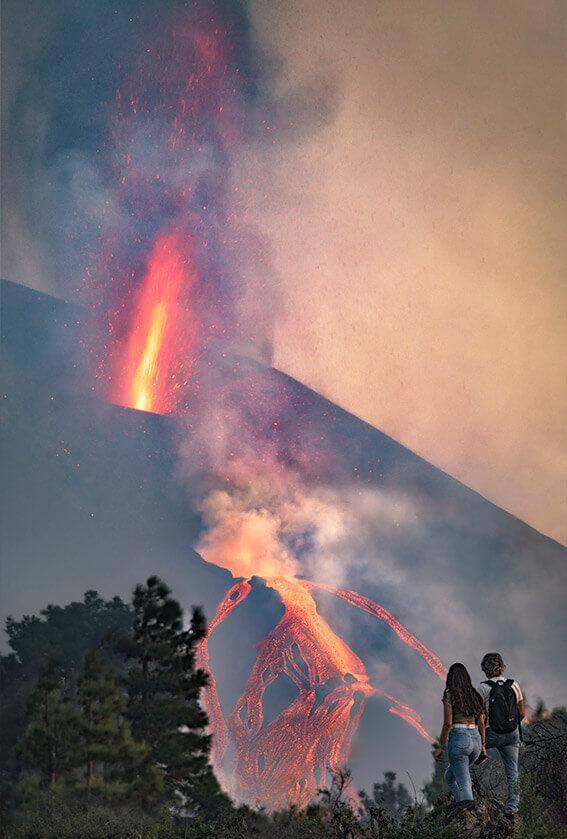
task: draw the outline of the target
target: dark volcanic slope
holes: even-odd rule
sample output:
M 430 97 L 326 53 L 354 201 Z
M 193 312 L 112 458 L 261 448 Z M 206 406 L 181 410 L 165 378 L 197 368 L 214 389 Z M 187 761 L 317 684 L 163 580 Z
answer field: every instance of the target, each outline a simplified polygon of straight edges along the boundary
M 91 587 L 107 595 L 119 593 L 127 596 L 137 581 L 158 570 L 186 603 L 203 603 L 210 612 L 232 579 L 229 573 L 206 564 L 191 548 L 198 521 L 187 505 L 184 490 L 174 479 L 176 459 L 167 418 L 121 409 L 91 397 L 91 384 L 78 365 L 76 348 L 81 332 L 80 311 L 52 298 L 11 283 L 2 282 L 3 433 L 2 438 L 2 537 L 3 557 L 2 615 L 35 611 L 50 601 L 63 604 Z
M 3 432 L 2 437 L 2 615 L 35 612 L 49 601 L 63 603 L 94 587 L 106 595 L 127 594 L 135 583 L 154 571 L 165 577 L 185 604 L 203 603 L 210 615 L 232 580 L 230 573 L 204 563 L 194 551 L 200 521 L 190 507 L 188 489 L 178 479 L 178 460 L 172 424 L 167 418 L 118 408 L 93 398 L 91 380 L 80 364 L 81 310 L 10 282 L 2 285 Z M 480 654 L 488 648 L 501 648 L 533 697 L 542 696 L 551 703 L 564 702 L 567 695 L 564 663 L 566 558 L 562 548 L 366 424 L 280 373 L 247 362 L 257 396 L 276 387 L 286 391 L 279 418 L 282 427 L 300 425 L 316 450 L 318 439 L 344 453 L 358 487 L 378 493 L 382 505 L 370 543 L 357 553 L 356 537 L 344 565 L 348 587 L 365 593 L 392 611 L 446 661 L 460 659 L 475 668 Z M 324 595 L 316 595 L 322 611 L 364 659 L 375 683 L 407 700 L 424 715 L 429 725 L 437 725 L 439 683 L 416 657 L 374 619 Z M 253 645 L 281 614 L 273 595 L 260 591 L 220 629 L 211 646 L 224 700 L 229 705 L 241 687 L 253 657 Z M 379 704 L 370 703 L 353 756 L 365 782 L 386 768 L 424 772 L 430 759 L 426 748 Z M 234 663 L 243 647 L 251 651 L 239 670 Z

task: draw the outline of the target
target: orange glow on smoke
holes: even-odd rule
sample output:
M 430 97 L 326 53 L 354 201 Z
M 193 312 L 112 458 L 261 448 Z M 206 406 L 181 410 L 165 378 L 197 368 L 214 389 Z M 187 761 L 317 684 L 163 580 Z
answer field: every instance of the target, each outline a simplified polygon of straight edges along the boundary
M 150 255 L 132 315 L 129 335 L 120 363 L 122 370 L 118 390 L 114 395 L 115 401 L 119 404 L 140 410 L 164 414 L 174 407 L 178 390 L 184 382 L 184 376 L 190 364 L 190 347 L 194 340 L 194 328 L 188 342 L 188 316 L 184 311 L 184 325 L 183 347 L 187 358 L 180 362 L 178 351 L 177 338 L 179 333 L 180 295 L 195 285 L 197 278 L 195 270 L 187 253 L 186 245 L 176 233 L 157 237 Z
M 295 579 L 266 578 L 266 585 L 279 593 L 285 612 L 277 625 L 258 646 L 258 655 L 243 693 L 226 720 L 222 711 L 213 675 L 205 693 L 205 703 L 213 734 L 213 762 L 226 787 L 240 799 L 276 808 L 293 804 L 305 806 L 325 782 L 328 769 L 337 770 L 347 762 L 352 739 L 358 727 L 367 697 L 380 696 L 390 703 L 389 711 L 402 719 L 428 741 L 433 742 L 417 712 L 391 695 L 371 685 L 363 662 L 333 630 L 319 613 L 311 592 L 315 584 Z M 345 600 L 347 594 L 353 596 L 348 602 L 385 620 L 406 644 L 417 650 L 440 677 L 444 669 L 438 659 L 401 624 L 380 606 L 365 598 L 359 604 L 356 593 L 320 586 Z M 208 637 L 199 647 L 198 665 L 210 672 L 207 639 L 252 590 L 248 580 L 234 585 L 224 597 L 209 627 Z M 264 723 L 264 697 L 267 687 L 281 678 L 289 680 L 297 690 L 297 696 L 274 720 Z M 234 744 L 236 752 L 232 769 L 223 765 L 229 743 Z

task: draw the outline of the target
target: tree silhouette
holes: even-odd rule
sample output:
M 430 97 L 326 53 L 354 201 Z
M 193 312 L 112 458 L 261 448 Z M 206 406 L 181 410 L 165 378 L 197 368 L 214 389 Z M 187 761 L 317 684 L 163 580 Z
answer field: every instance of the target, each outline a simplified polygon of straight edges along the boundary
M 105 778 L 109 780 L 116 778 L 132 778 L 136 768 L 140 766 L 148 755 L 149 749 L 143 744 L 133 739 L 129 725 L 124 716 L 127 703 L 126 696 L 98 651 L 94 650 L 87 653 L 78 684 L 79 727 L 80 739 L 79 751 L 85 768 L 87 786 L 91 787 L 95 779 L 96 767 L 100 766 Z
M 28 702 L 47 661 L 58 660 L 64 670 L 66 690 L 71 690 L 75 687 L 86 652 L 90 649 L 101 648 L 105 659 L 118 670 L 123 662 L 113 652 L 112 645 L 103 643 L 114 636 L 123 635 L 132 629 L 133 611 L 118 596 L 106 601 L 95 591 L 86 591 L 83 601 L 70 603 L 64 607 L 49 605 L 37 616 L 24 616 L 21 620 L 7 619 L 6 627 L 11 653 L 0 657 L 0 770 L 7 770 L 12 774 L 18 774 L 20 759 L 15 747 L 27 724 L 26 713 Z
M 374 783 L 373 788 L 373 796 L 371 800 L 365 791 L 361 791 L 361 802 L 369 812 L 376 810 L 376 808 L 383 810 L 394 818 L 398 818 L 412 802 L 410 794 L 405 786 L 401 783 L 396 783 L 396 773 L 391 771 L 385 771 L 383 781 Z
M 25 732 L 19 751 L 25 764 L 42 775 L 53 786 L 64 772 L 76 764 L 80 725 L 78 710 L 64 695 L 65 684 L 62 667 L 52 659 L 41 674 L 28 704 L 29 723 Z
M 203 808 L 210 810 L 223 805 L 226 800 L 213 773 L 209 760 L 210 736 L 204 732 L 209 721 L 199 702 L 200 692 L 208 681 L 204 671 L 195 669 L 195 647 L 206 635 L 206 625 L 202 610 L 194 607 L 189 628 L 183 629 L 183 612 L 178 602 L 171 598 L 169 587 L 157 577 L 150 577 L 145 584 L 136 587 L 133 599 L 135 617 L 133 638 L 122 648 L 131 662 L 127 678 L 129 699 L 128 714 L 134 736 L 148 744 L 153 762 L 162 768 L 168 790 L 186 807 L 193 810 Z

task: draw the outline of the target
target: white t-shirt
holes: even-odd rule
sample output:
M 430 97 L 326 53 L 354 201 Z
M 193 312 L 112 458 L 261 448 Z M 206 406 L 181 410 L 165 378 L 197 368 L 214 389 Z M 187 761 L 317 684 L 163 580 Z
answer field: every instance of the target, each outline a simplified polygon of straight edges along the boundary
M 477 689 L 484 701 L 485 705 L 487 725 L 488 723 L 489 699 L 491 688 L 491 685 L 482 683 L 478 685 Z M 523 695 L 519 684 L 514 680 L 512 683 L 512 688 L 515 694 L 518 703 L 523 700 Z M 491 681 L 501 684 L 505 683 L 508 677 L 500 676 L 491 679 Z

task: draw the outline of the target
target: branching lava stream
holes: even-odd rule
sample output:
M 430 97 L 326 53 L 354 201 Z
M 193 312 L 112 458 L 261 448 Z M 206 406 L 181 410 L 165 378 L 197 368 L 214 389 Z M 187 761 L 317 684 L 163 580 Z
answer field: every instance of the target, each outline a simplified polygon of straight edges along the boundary
M 244 691 L 226 720 L 222 712 L 215 681 L 210 669 L 207 639 L 201 644 L 197 663 L 212 675 L 204 696 L 214 736 L 213 759 L 216 770 L 227 788 L 239 799 L 276 808 L 294 804 L 304 807 L 326 781 L 327 771 L 337 769 L 347 762 L 352 739 L 362 716 L 366 696 L 378 695 L 390 702 L 389 711 L 403 719 L 431 743 L 432 739 L 423 727 L 419 714 L 396 698 L 371 685 L 363 662 L 332 629 L 318 612 L 311 590 L 321 588 L 384 620 L 403 641 L 418 652 L 439 677 L 443 678 L 445 670 L 440 660 L 388 612 L 376 603 L 353 592 L 303 580 L 273 577 L 265 580 L 267 586 L 278 593 L 284 607 L 283 617 L 258 646 L 258 655 Z M 295 700 L 272 720 L 265 723 L 263 702 L 266 689 L 283 674 L 289 678 L 298 691 Z M 227 592 L 210 624 L 208 638 L 252 590 L 249 580 L 237 583 Z M 229 742 L 235 746 L 234 762 L 230 770 L 225 764 Z

